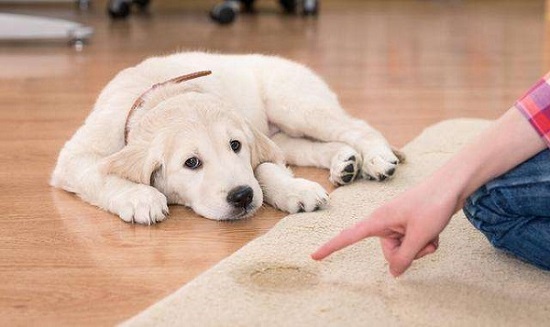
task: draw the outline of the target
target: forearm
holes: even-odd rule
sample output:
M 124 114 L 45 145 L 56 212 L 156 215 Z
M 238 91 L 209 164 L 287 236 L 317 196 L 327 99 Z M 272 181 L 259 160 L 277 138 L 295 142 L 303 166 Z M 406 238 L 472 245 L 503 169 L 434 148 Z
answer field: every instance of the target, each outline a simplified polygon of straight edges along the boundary
M 441 188 L 449 196 L 456 197 L 458 204 L 454 211 L 459 210 L 467 197 L 484 184 L 510 170 L 542 150 L 546 148 L 546 144 L 529 123 L 516 108 L 512 107 L 490 127 L 468 144 L 432 175 L 428 178 L 427 183 L 437 188 Z

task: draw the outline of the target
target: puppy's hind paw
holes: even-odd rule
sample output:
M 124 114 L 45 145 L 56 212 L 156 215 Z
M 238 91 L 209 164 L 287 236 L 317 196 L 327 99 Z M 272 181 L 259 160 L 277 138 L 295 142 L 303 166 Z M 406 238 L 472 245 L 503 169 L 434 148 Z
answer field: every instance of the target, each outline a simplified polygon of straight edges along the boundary
M 405 160 L 404 154 L 392 151 L 392 149 L 384 147 L 379 147 L 379 148 L 364 156 L 361 172 L 361 177 L 370 180 L 383 181 L 393 176 L 399 163 Z
M 332 184 L 336 186 L 340 186 L 348 184 L 354 181 L 358 177 L 360 170 L 361 164 L 360 160 L 361 158 L 360 154 L 350 147 L 345 147 L 334 156 L 332 160 L 329 179 Z

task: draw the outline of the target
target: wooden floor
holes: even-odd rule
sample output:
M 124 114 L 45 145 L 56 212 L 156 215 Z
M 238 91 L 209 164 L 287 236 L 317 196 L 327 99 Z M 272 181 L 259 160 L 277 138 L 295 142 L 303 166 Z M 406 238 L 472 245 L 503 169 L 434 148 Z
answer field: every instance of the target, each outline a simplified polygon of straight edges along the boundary
M 66 5 L 12 7 L 0 4 L 0 11 L 31 13 L 78 20 L 93 26 L 96 32 L 90 45 L 80 52 L 60 44 L 0 44 L 0 282 L 0 325 L 112 325 L 134 315 L 180 287 L 248 242 L 269 230 L 284 214 L 266 206 L 252 219 L 231 223 L 220 223 L 201 218 L 182 207 L 172 207 L 169 220 L 152 227 L 130 225 L 81 201 L 74 196 L 47 186 L 59 150 L 85 118 L 101 88 L 122 68 L 132 65 L 149 56 L 196 49 L 236 53 L 258 52 L 281 55 L 307 64 L 323 76 L 339 95 L 344 106 L 354 115 L 367 120 L 384 133 L 393 145 L 402 146 L 427 126 L 440 120 L 458 117 L 495 118 L 511 105 L 518 96 L 549 68 L 550 52 L 543 1 L 372 1 L 322 0 L 322 12 L 317 20 L 279 15 L 276 1 L 264 0 L 259 15 L 242 17 L 232 26 L 220 27 L 210 22 L 205 12 L 217 1 L 154 1 L 149 14 L 137 14 L 123 22 L 111 22 L 104 16 L 104 3 L 99 0 L 89 12 L 81 13 Z M 327 172 L 315 169 L 298 169 L 296 174 L 319 181 L 330 190 Z

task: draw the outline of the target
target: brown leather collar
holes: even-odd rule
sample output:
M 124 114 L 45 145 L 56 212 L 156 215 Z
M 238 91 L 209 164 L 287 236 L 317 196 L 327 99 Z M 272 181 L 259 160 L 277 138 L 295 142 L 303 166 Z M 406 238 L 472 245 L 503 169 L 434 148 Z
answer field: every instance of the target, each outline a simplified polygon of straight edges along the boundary
M 176 84 L 193 79 L 209 75 L 211 74 L 211 71 L 201 71 L 185 75 L 179 76 L 163 82 L 155 84 L 150 88 L 139 96 L 135 101 L 132 107 L 127 116 L 126 123 L 125 121 L 124 140 L 125 144 L 127 144 L 127 140 L 129 131 L 129 122 L 131 117 L 135 110 L 143 106 L 145 102 L 145 97 L 156 89 L 162 86 L 170 84 Z

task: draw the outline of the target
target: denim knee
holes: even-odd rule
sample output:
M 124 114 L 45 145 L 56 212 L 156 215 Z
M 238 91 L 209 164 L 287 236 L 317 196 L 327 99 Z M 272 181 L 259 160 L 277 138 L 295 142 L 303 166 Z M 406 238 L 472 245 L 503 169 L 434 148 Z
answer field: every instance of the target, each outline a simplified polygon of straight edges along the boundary
M 482 232 L 494 247 L 503 250 L 516 256 L 523 260 L 546 270 L 550 270 L 550 219 L 546 217 L 526 216 L 519 215 L 513 199 L 507 198 L 508 193 L 496 188 L 489 189 L 484 185 L 467 199 L 463 209 L 466 216 L 473 226 Z
M 499 206 L 499 202 L 492 193 L 485 188 L 487 187 L 482 187 L 473 194 L 467 199 L 463 209 L 466 216 L 473 226 L 483 233 L 495 247 L 500 248 L 503 242 L 502 237 L 509 229 L 513 227 L 513 222 L 507 217 L 507 213 Z

